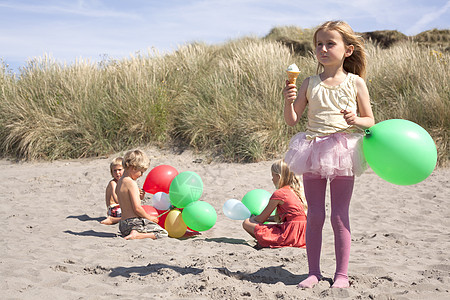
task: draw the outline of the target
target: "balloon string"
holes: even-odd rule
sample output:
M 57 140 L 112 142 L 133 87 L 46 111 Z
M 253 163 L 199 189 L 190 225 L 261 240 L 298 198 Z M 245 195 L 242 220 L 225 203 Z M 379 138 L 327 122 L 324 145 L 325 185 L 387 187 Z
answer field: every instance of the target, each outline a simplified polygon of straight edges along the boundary
M 365 130 L 366 129 L 361 128 L 356 125 L 350 125 L 346 128 L 337 130 L 337 128 L 335 128 L 333 129 L 337 132 L 335 133 L 347 131 L 348 129 L 353 128 L 351 129 L 356 129 L 364 132 L 367 133 Z M 348 108 L 350 100 L 350 98 L 349 96 L 344 94 L 343 96 L 339 96 L 341 100 L 347 98 L 347 101 L 344 109 L 338 104 L 339 108 L 342 110 L 346 110 Z M 335 127 L 335 126 L 331 124 L 330 123 L 331 127 Z M 341 91 L 341 90 L 339 90 L 338 92 L 340 95 Z
M 334 128 L 336 132 L 336 133 L 341 132 L 343 132 L 349 130 L 350 128 L 353 129 L 361 131 L 365 133 L 367 133 L 365 129 L 361 128 L 356 125 L 349 125 L 347 128 L 338 130 L 335 128 Z M 333 125 L 330 126 L 334 127 Z
M 158 217 L 159 218 L 164 215 L 170 212 L 171 209 L 173 209 L 173 206 L 169 207 L 169 209 L 163 213 L 156 217 Z

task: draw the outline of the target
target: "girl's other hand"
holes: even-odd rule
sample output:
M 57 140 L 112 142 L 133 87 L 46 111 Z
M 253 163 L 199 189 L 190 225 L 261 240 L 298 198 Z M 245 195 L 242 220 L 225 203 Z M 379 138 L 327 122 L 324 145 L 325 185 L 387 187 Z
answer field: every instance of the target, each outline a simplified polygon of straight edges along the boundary
M 341 110 L 340 112 L 342 113 L 345 120 L 348 125 L 355 125 L 356 123 L 357 116 L 356 115 L 354 112 L 347 110 Z
M 145 191 L 143 189 L 139 189 L 140 195 L 140 199 L 143 200 L 145 196 Z
M 289 81 L 286 81 L 286 85 L 283 90 L 283 94 L 285 101 L 289 103 L 293 103 L 296 99 L 297 95 L 297 88 L 295 84 L 290 84 Z

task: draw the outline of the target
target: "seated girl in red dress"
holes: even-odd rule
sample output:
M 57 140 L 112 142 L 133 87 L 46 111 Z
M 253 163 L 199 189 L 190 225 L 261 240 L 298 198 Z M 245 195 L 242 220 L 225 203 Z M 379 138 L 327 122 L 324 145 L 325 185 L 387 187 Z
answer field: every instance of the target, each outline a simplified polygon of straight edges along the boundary
M 292 172 L 283 160 L 279 160 L 274 163 L 271 168 L 272 174 L 272 181 L 277 189 L 272 195 L 266 207 L 259 215 L 251 217 L 243 221 L 243 228 L 258 241 L 258 246 L 264 248 L 268 247 L 272 248 L 283 247 L 305 247 L 306 213 L 307 206 L 300 179 Z M 279 223 L 264 224 L 266 221 L 276 221 Z M 276 208 L 276 214 L 272 217 L 270 216 Z

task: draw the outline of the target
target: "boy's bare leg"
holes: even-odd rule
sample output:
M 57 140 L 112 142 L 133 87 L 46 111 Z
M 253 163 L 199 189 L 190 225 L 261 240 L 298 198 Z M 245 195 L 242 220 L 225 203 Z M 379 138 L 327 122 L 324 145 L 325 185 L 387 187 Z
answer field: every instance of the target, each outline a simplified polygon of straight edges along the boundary
M 105 220 L 101 221 L 101 224 L 108 225 L 112 225 L 117 223 L 122 219 L 119 217 L 114 217 L 108 216 Z
M 135 231 L 137 230 L 132 230 L 128 236 L 124 237 L 126 240 L 139 239 L 146 239 L 144 238 L 156 239 L 156 237 L 154 233 L 142 233 Z

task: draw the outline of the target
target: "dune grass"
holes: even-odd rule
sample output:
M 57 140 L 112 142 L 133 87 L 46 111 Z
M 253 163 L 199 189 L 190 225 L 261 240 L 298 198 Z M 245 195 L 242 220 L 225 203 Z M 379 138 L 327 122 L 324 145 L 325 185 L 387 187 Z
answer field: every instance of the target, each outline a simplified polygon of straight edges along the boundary
M 124 59 L 100 62 L 77 61 L 69 65 L 63 65 L 46 56 L 29 62 L 17 75 L 11 74 L 4 64 L 0 71 L 0 156 L 22 159 L 51 159 L 90 157 L 105 155 L 134 147 L 150 145 L 167 146 L 178 145 L 209 153 L 217 159 L 229 161 L 258 161 L 281 156 L 293 134 L 304 129 L 304 120 L 294 128 L 287 126 L 283 118 L 283 102 L 281 91 L 286 77 L 284 70 L 290 63 L 296 63 L 302 71 L 299 81 L 315 73 L 316 63 L 312 54 L 300 55 L 276 39 L 280 36 L 295 31 L 295 27 L 282 30 L 274 30 L 265 38 L 244 38 L 217 45 L 195 43 L 182 46 L 172 53 L 160 54 L 153 52 Z M 432 135 L 438 147 L 439 165 L 445 165 L 449 159 L 448 133 L 450 108 L 449 69 L 449 53 L 422 47 L 412 41 L 405 41 L 384 49 L 368 43 L 369 68 L 367 81 L 377 122 L 393 118 L 403 118 L 418 123 Z M 303 35 L 312 34 L 307 29 Z
M 432 136 L 437 144 L 438 152 L 438 160 L 441 165 L 446 163 L 449 158 L 449 150 L 450 106 L 450 71 L 449 67 L 450 59 L 449 52 L 445 53 L 427 48 L 419 47 L 414 42 L 404 42 L 382 51 L 378 49 L 369 47 L 371 61 L 368 80 L 369 91 L 372 98 L 374 113 L 377 121 L 396 118 L 405 119 L 415 122 L 425 128 Z
M 164 86 L 158 82 L 154 68 L 145 64 L 148 60 L 132 59 L 120 62 L 112 62 L 105 67 L 99 68 L 96 64 L 85 61 L 78 61 L 69 66 L 63 66 L 47 57 L 30 62 L 16 79 L 3 75 L 0 134 L 2 154 L 29 159 L 43 158 L 47 159 L 85 157 L 100 155 L 123 148 L 131 147 L 135 145 L 164 140 L 167 130 L 167 104 Z

